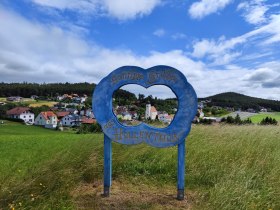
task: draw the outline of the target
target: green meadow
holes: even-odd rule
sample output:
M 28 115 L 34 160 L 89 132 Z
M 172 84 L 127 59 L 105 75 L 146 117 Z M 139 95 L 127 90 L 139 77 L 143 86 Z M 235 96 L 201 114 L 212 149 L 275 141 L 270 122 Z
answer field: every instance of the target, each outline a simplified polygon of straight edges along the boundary
M 212 126 L 194 125 L 187 140 L 186 173 L 186 199 L 182 201 L 176 201 L 176 164 L 177 152 L 176 147 L 162 149 L 154 148 L 146 145 L 128 146 L 113 143 L 113 183 L 111 196 L 107 198 L 102 197 L 103 157 L 103 134 L 77 134 L 65 132 L 52 131 L 37 127 L 5 122 L 0 128 L 0 209 L 214 209 L 226 209 L 230 210 L 243 209 L 280 209 L 280 126 L 236 126 L 216 125 Z
M 255 115 L 251 117 L 250 117 L 253 123 L 260 123 L 262 119 L 266 118 L 267 117 L 275 118 L 278 122 L 279 124 L 280 122 L 280 112 L 268 112 L 266 113 L 260 113 Z

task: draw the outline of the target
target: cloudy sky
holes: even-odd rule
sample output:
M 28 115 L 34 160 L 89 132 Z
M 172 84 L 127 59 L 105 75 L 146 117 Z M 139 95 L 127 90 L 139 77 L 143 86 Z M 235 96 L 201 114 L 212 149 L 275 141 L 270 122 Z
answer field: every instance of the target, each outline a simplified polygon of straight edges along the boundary
M 97 83 L 112 70 L 124 65 L 135 65 L 146 68 L 158 65 L 170 65 L 182 71 L 195 89 L 199 97 L 207 96 L 228 91 L 232 91 L 258 97 L 275 99 L 280 100 L 280 2 L 276 0 L 200 0 L 194 1 L 184 0 L 65 0 L 0 0 L 0 82 L 92 82 Z M 155 89 L 161 97 L 166 97 L 170 95 L 164 89 Z

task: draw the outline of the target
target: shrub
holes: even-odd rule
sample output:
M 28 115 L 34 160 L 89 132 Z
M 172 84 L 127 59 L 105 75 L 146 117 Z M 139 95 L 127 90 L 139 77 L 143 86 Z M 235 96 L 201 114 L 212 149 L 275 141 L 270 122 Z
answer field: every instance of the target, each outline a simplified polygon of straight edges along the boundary
M 77 134 L 95 133 L 101 133 L 102 131 L 102 129 L 99 123 L 96 123 L 92 124 L 82 124 L 79 128 L 77 132 Z
M 276 119 L 270 117 L 266 117 L 265 119 L 264 117 L 260 123 L 260 125 L 277 125 L 278 123 Z
M 207 119 L 200 119 L 199 123 L 207 125 L 213 124 L 211 123 L 215 120 Z
M 227 118 L 222 118 L 221 121 L 222 122 L 230 124 L 235 124 L 239 125 L 246 124 L 252 124 L 252 122 L 250 118 L 244 119 L 246 120 L 241 120 L 240 116 L 239 115 L 238 113 L 234 119 L 232 116 L 228 116 Z

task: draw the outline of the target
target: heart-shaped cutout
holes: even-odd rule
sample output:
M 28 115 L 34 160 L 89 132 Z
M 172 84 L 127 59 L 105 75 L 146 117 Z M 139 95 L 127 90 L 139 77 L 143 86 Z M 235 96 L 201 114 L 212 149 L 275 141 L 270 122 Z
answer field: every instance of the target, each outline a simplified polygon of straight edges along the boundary
M 133 66 L 125 66 L 115 70 L 106 77 L 102 79 L 95 89 L 93 95 L 93 111 L 97 120 L 102 127 L 104 134 L 108 136 L 113 141 L 124 144 L 138 144 L 144 142 L 156 147 L 165 147 L 174 146 L 182 142 L 190 131 L 192 121 L 197 111 L 197 97 L 195 92 L 191 85 L 187 81 L 184 75 L 180 71 L 168 66 L 156 66 L 145 70 L 139 67 Z M 119 123 L 112 110 L 112 98 L 114 91 L 127 84 L 137 84 L 147 88 L 154 85 L 164 85 L 170 88 L 175 94 L 178 100 L 178 110 L 170 126 L 163 128 L 155 128 L 143 123 L 142 123 L 137 126 L 125 126 Z
M 113 111 L 116 117 L 121 124 L 127 126 L 136 126 L 142 123 L 145 123 L 152 127 L 159 128 L 164 128 L 169 126 L 173 119 L 175 115 L 178 108 L 178 101 L 175 95 L 170 88 L 164 85 L 155 85 L 148 88 L 147 89 L 139 85 L 129 84 L 131 85 L 126 85 L 114 92 L 113 97 L 112 103 Z

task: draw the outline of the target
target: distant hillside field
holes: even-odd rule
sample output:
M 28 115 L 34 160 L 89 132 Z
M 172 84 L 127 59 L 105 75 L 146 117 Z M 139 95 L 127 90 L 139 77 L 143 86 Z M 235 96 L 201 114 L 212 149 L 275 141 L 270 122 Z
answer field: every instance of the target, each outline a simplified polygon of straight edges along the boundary
M 29 107 L 34 107 L 47 106 L 52 107 L 59 102 L 47 101 L 37 101 L 39 102 L 34 102 L 29 104 Z
M 187 142 L 186 171 L 186 200 L 181 202 L 176 200 L 176 171 L 177 147 L 161 149 L 155 148 L 146 145 L 128 146 L 113 143 L 113 183 L 111 197 L 105 199 L 101 196 L 103 185 L 102 181 L 103 173 L 103 134 L 78 134 L 48 130 L 37 127 L 5 122 L 0 126 L 0 209 L 142 209 L 209 209 L 214 210 L 221 209 L 225 210 L 246 209 L 280 209 L 280 126 L 224 126 L 220 125 L 210 126 L 194 125 Z
M 251 119 L 253 123 L 260 123 L 262 119 L 267 118 L 265 117 L 270 117 L 276 119 L 280 125 L 280 112 L 276 112 L 272 113 L 260 113 L 255 115 L 249 118 Z
M 275 111 L 280 112 L 280 101 L 270 100 L 247 96 L 245 95 L 232 92 L 226 92 L 228 93 L 223 93 L 212 96 L 210 96 L 206 98 L 201 98 L 200 100 L 210 99 L 213 101 L 208 105 L 227 107 L 233 107 L 237 109 L 240 108 L 243 110 L 245 110 L 249 108 L 253 108 L 254 109 L 259 110 L 260 107 L 270 108 Z

